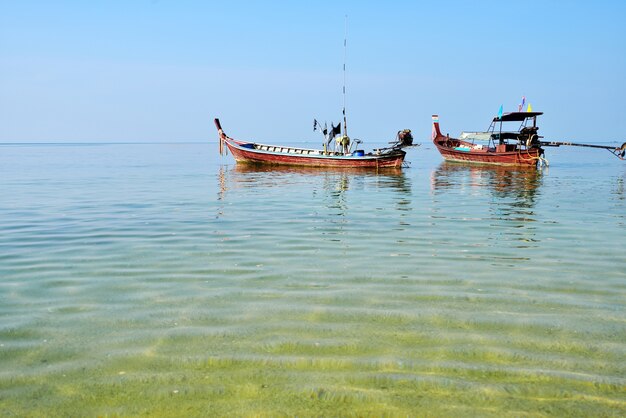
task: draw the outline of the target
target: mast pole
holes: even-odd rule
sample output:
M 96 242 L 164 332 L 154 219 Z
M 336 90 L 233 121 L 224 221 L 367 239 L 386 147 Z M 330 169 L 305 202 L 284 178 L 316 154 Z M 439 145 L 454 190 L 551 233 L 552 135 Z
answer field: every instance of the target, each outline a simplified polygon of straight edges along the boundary
M 344 136 L 347 136 L 347 129 L 346 106 L 346 61 L 347 39 L 347 15 L 345 15 L 344 38 L 344 52 L 343 75 L 343 104 L 344 132 Z

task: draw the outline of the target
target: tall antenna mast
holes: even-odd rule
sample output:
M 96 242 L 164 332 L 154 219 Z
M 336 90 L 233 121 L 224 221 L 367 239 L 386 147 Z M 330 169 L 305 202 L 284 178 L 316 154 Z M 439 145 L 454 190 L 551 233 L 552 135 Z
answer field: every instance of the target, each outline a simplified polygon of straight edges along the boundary
M 343 107 L 344 129 L 344 136 L 347 136 L 347 129 L 346 106 L 346 62 L 347 40 L 347 15 L 345 15 L 345 19 L 344 42 L 344 52 L 343 75 Z

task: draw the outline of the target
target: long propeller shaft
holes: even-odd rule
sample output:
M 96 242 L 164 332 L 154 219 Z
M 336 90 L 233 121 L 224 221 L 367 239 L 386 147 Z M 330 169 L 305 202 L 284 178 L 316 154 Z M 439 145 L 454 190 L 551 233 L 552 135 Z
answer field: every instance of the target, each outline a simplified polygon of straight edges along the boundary
M 585 147 L 594 148 L 605 149 L 609 151 L 619 158 L 623 160 L 626 155 L 626 141 L 619 147 L 609 146 L 607 145 L 589 144 L 576 143 L 560 141 L 541 141 L 541 146 L 550 146 L 554 147 L 565 146 L 570 146 Z

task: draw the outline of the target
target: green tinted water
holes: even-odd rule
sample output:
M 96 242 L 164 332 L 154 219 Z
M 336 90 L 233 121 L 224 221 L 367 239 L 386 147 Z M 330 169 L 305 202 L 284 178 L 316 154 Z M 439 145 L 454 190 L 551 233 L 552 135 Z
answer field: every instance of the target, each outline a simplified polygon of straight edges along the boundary
M 384 174 L 332 171 L 246 169 L 216 155 L 212 145 L 183 145 L 1 146 L 0 165 L 0 414 L 4 416 L 277 416 L 618 416 L 626 414 L 626 239 L 626 165 L 609 155 L 556 150 L 549 155 L 553 166 L 544 171 L 473 167 L 442 163 L 435 151 L 425 146 L 409 153 L 412 168 Z

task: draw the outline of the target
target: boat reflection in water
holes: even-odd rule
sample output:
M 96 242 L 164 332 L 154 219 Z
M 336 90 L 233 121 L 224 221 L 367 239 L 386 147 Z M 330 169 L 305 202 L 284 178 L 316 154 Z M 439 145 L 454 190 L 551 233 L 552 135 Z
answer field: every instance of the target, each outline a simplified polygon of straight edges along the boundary
M 219 177 L 230 185 L 223 184 L 225 188 L 252 187 L 286 187 L 294 184 L 309 183 L 311 178 L 323 179 L 323 188 L 328 190 L 343 191 L 353 188 L 363 189 L 366 179 L 374 179 L 382 187 L 389 187 L 410 193 L 410 185 L 401 168 L 387 168 L 378 172 L 362 168 L 325 168 L 321 170 L 315 167 L 277 166 L 250 164 L 239 164 L 230 168 L 221 167 Z M 316 180 L 315 184 L 320 185 Z
M 525 248 L 533 245 L 537 240 L 537 214 L 535 208 L 537 202 L 540 197 L 544 171 L 533 167 L 516 167 L 477 165 L 470 165 L 448 162 L 444 162 L 432 172 L 431 185 L 433 196 L 433 216 L 440 218 L 450 218 L 456 221 L 468 221 L 473 224 L 471 229 L 483 229 L 482 239 L 493 241 L 489 246 L 501 246 L 508 242 L 512 247 Z
M 434 192 L 439 192 L 451 189 L 489 189 L 494 197 L 509 198 L 517 199 L 516 206 L 523 207 L 533 207 L 543 176 L 543 171 L 534 167 L 510 167 L 504 166 L 470 165 L 460 163 L 444 162 L 432 174 L 432 187 Z
M 260 165 L 256 164 L 238 164 L 233 167 L 222 167 L 219 172 L 219 200 L 225 200 L 227 194 L 239 190 L 247 191 L 242 196 L 258 196 L 264 199 L 271 195 L 278 193 L 283 199 L 283 204 L 296 206 L 300 204 L 305 205 L 309 202 L 313 202 L 313 210 L 319 209 L 315 202 L 324 202 L 322 206 L 332 211 L 331 215 L 346 216 L 348 212 L 348 191 L 354 194 L 353 206 L 367 205 L 369 200 L 375 201 L 375 190 L 384 189 L 392 194 L 392 198 L 398 210 L 406 210 L 410 205 L 411 184 L 401 168 L 387 168 L 378 172 L 362 168 L 326 168 L 322 170 L 312 167 Z

